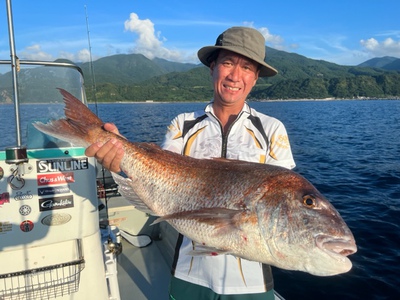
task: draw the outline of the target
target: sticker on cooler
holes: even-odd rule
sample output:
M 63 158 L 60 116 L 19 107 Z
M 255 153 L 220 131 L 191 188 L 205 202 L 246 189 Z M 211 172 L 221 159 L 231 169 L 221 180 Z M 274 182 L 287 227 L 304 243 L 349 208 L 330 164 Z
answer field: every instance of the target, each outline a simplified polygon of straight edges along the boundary
M 4 193 L 0 193 L 0 208 L 3 204 L 7 203 L 10 203 L 10 196 L 8 192 L 2 192 Z
M 50 198 L 45 198 L 39 199 L 39 210 L 41 211 L 45 211 L 63 209 L 74 207 L 74 203 L 73 196 L 71 195 L 67 195 L 65 196 L 56 197 Z
M 72 218 L 72 216 L 68 214 L 64 213 L 54 213 L 49 215 L 48 215 L 43 218 L 42 218 L 41 222 L 43 225 L 52 226 L 62 225 L 68 223 Z
M 14 195 L 14 200 L 19 201 L 24 200 L 28 200 L 33 199 L 33 195 L 30 190 L 26 191 L 20 191 L 16 192 L 15 197 Z
M 32 210 L 30 206 L 28 205 L 22 205 L 19 210 L 20 214 L 24 216 L 26 216 L 30 214 Z
M 0 234 L 4 234 L 8 232 L 11 232 L 12 230 L 12 223 L 9 221 L 0 221 Z
M 40 186 L 58 184 L 68 183 L 72 183 L 75 182 L 74 176 L 74 172 L 66 172 L 62 173 L 53 173 L 49 174 L 37 175 L 37 184 Z
M 37 161 L 36 166 L 37 164 L 37 172 L 40 173 L 56 172 L 71 171 L 83 170 L 88 169 L 88 160 L 87 158 L 83 158 L 77 159 L 71 158 L 73 159 L 59 159 L 45 160 L 41 160 Z
M 23 221 L 20 225 L 20 229 L 24 232 L 28 232 L 32 231 L 34 227 L 34 223 L 33 222 L 29 220 L 27 220 Z
M 64 186 L 60 186 L 48 187 L 38 188 L 38 195 L 41 196 L 45 196 L 49 195 L 60 194 L 69 193 L 70 191 L 70 187 L 67 185 L 62 185 Z

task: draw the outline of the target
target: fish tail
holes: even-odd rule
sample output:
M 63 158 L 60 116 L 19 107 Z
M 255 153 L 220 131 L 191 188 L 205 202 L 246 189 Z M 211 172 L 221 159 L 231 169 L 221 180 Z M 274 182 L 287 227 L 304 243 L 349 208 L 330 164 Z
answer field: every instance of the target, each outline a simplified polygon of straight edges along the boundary
M 65 106 L 64 110 L 66 118 L 52 121 L 46 124 L 39 122 L 34 123 L 33 126 L 39 130 L 54 137 L 73 143 L 75 145 L 85 147 L 96 141 L 94 135 L 90 133 L 95 129 L 101 129 L 103 124 L 103 123 L 88 107 L 75 97 L 64 89 L 58 88 L 58 89 L 63 96 Z

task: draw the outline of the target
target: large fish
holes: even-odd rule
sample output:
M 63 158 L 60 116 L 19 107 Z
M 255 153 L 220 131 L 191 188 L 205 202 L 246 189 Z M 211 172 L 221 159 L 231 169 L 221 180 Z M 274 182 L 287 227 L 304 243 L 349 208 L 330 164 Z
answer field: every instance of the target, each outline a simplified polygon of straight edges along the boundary
M 125 153 L 120 167 L 129 178 L 123 178 L 114 174 L 122 194 L 129 200 L 132 194 L 138 195 L 141 203 L 134 203 L 138 209 L 148 210 L 168 222 L 178 231 L 201 245 L 198 255 L 216 255 L 220 253 L 228 254 L 290 270 L 298 270 L 321 276 L 335 275 L 349 271 L 353 265 L 347 257 L 357 251 L 353 235 L 337 211 L 321 193 L 303 177 L 293 171 L 276 166 L 238 161 L 227 161 L 217 159 L 201 160 L 163 150 L 156 145 L 148 143 L 133 143 L 102 129 L 104 123 L 83 104 L 68 92 L 60 89 L 66 105 L 65 110 L 66 118 L 52 121 L 47 124 L 39 123 L 33 124 L 37 129 L 47 134 L 80 146 L 86 147 L 96 142 L 105 142 L 112 138 L 121 139 Z

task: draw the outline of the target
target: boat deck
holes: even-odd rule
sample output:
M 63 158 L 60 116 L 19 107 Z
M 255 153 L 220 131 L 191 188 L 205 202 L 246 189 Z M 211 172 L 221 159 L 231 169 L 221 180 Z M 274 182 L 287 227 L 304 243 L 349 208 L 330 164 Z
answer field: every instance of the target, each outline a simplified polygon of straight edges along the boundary
M 167 263 L 162 255 L 158 246 L 159 241 L 154 242 L 148 246 L 142 248 L 138 248 L 132 245 L 124 239 L 122 239 L 123 251 L 118 257 L 118 277 L 121 299 L 124 300 L 131 299 L 140 300 L 155 299 L 159 300 L 168 299 L 168 287 L 170 279 L 170 267 Z
M 108 206 L 110 223 L 117 225 L 121 233 L 122 252 L 117 257 L 117 274 L 121 300 L 135 299 L 136 300 L 150 300 L 155 299 L 159 300 L 168 299 L 168 288 L 171 276 L 170 269 L 173 259 L 175 243 L 177 239 L 178 233 L 166 222 L 152 226 L 149 226 L 155 218 L 137 210 L 128 202 L 123 197 L 112 197 L 109 202 Z M 124 238 L 124 232 L 131 242 Z M 145 241 L 140 240 L 140 236 L 143 236 Z M 151 238 L 151 244 L 147 243 Z

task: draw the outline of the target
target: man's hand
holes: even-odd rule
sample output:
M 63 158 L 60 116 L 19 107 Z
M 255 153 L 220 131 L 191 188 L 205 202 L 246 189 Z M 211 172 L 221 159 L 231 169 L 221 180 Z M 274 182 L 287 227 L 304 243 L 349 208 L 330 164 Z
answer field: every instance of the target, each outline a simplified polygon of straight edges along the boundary
M 121 171 L 120 164 L 124 154 L 124 151 L 122 147 L 122 143 L 116 139 L 111 139 L 104 144 L 100 143 L 95 143 L 89 146 L 85 151 L 85 155 L 91 157 L 95 157 L 100 164 L 101 164 L 107 169 L 113 172 L 117 173 Z M 121 136 L 119 133 L 118 129 L 114 124 L 110 123 L 105 123 L 103 128 L 106 130 L 114 133 Z

